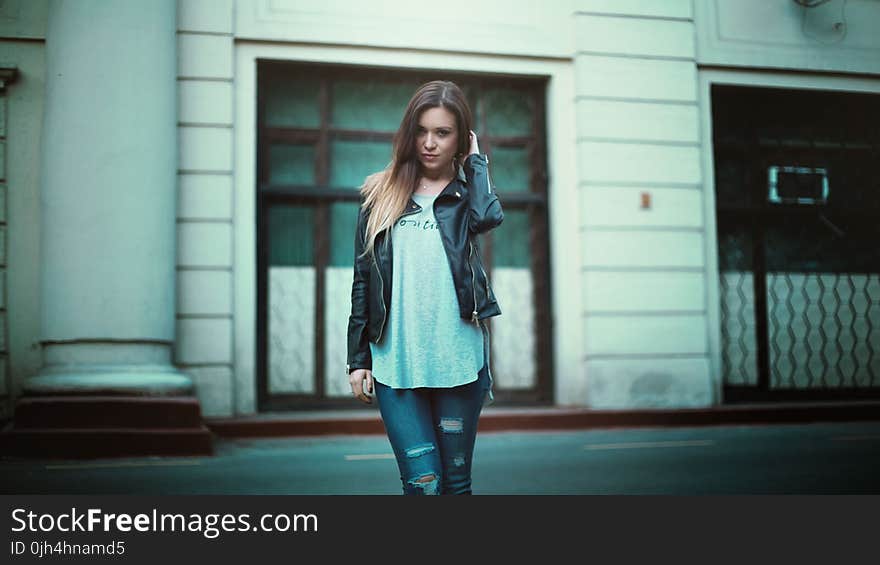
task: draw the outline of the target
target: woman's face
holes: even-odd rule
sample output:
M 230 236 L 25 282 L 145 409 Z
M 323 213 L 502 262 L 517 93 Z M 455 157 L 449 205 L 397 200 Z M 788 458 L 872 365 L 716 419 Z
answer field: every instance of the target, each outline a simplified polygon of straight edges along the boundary
M 458 143 L 455 116 L 448 110 L 442 107 L 434 107 L 423 111 L 418 121 L 416 136 L 416 150 L 422 169 L 422 173 L 430 176 L 451 172 L 451 163 L 455 156 Z

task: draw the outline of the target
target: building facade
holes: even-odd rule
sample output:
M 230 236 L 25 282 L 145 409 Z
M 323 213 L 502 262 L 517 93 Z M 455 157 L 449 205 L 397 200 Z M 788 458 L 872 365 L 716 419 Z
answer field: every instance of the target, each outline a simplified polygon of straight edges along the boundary
M 492 356 L 499 403 L 618 409 L 707 407 L 740 400 L 858 399 L 880 393 L 880 255 L 877 250 L 880 176 L 875 166 L 880 147 L 880 6 L 874 0 L 600 0 L 447 2 L 429 9 L 405 1 L 308 3 L 296 0 L 16 1 L 1 6 L 0 158 L 3 348 L 0 406 L 8 418 L 21 398 L 50 394 L 195 395 L 206 418 L 242 416 L 271 411 L 353 406 L 344 369 L 354 221 L 360 182 L 389 161 L 391 136 L 416 85 L 439 78 L 457 81 L 467 93 L 507 218 L 482 244 L 503 315 L 492 322 Z

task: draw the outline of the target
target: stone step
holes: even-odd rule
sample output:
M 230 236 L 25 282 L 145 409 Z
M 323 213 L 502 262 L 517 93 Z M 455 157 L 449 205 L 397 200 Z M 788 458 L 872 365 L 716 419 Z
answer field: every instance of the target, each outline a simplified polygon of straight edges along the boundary
M 203 424 L 198 400 L 194 396 L 178 397 L 117 396 L 46 396 L 27 396 L 20 398 L 16 404 L 14 419 L 14 429 L 79 428 L 179 428 L 198 427 Z
M 24 457 L 57 458 L 90 458 L 105 457 L 209 455 L 213 453 L 212 432 L 203 424 L 198 399 L 193 396 L 172 397 L 154 396 L 104 396 L 36 395 L 22 397 L 17 402 L 13 419 L 0 434 L 0 449 L 4 455 Z
M 0 436 L 0 447 L 3 453 L 17 457 L 32 457 L 44 459 L 79 459 L 140 456 L 204 456 L 213 454 L 212 435 L 207 428 L 201 426 L 197 428 L 151 428 L 127 429 L 123 428 L 37 429 L 6 429 Z

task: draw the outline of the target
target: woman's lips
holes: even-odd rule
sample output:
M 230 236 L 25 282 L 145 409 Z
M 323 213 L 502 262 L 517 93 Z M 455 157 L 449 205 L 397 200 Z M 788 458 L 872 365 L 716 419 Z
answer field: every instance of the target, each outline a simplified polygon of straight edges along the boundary
M 431 154 L 427 154 L 423 153 L 422 156 L 424 159 L 429 160 L 433 160 L 437 158 L 438 156 L 439 155 Z

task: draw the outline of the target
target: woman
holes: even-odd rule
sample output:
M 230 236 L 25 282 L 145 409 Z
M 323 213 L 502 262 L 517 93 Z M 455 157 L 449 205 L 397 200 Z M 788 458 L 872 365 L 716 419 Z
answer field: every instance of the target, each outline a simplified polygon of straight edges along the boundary
M 392 160 L 384 170 L 369 176 L 361 189 L 363 199 L 356 229 L 352 308 L 348 329 L 348 374 L 353 395 L 369 405 L 375 397 L 399 466 L 404 494 L 471 494 L 471 463 L 478 420 L 484 400 L 492 400 L 488 334 L 483 319 L 501 314 L 481 261 L 475 237 L 501 224 L 503 211 L 488 176 L 488 159 L 480 153 L 469 107 L 457 84 L 435 80 L 419 87 L 410 101 L 394 138 Z

